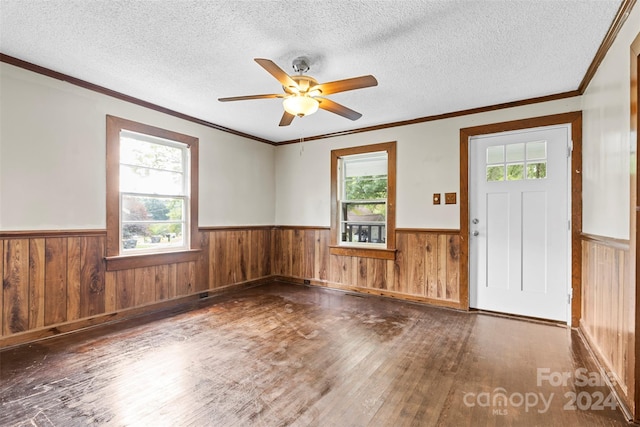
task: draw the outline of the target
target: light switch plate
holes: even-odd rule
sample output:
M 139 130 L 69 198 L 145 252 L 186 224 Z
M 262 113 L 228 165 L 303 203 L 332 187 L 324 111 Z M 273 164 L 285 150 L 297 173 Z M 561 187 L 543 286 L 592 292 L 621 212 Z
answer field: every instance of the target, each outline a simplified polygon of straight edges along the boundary
M 445 193 L 445 204 L 456 204 L 457 202 L 457 200 L 456 193 Z
M 439 205 L 441 202 L 441 194 L 439 193 L 434 193 L 433 196 L 433 204 L 435 205 Z

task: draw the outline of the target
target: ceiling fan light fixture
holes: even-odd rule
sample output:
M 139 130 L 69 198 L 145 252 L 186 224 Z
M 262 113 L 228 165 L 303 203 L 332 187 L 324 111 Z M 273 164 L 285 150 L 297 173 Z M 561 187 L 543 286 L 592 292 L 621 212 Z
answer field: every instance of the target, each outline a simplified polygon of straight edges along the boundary
M 295 96 L 290 96 L 284 99 L 283 104 L 284 110 L 290 114 L 300 117 L 306 116 L 314 113 L 318 110 L 319 104 L 318 100 L 308 96 L 304 95 L 293 95 Z
M 260 99 L 269 99 L 276 98 L 283 99 L 283 107 L 285 111 L 278 126 L 289 126 L 296 116 L 301 117 L 315 113 L 319 108 L 346 118 L 350 120 L 357 120 L 363 115 L 325 97 L 332 94 L 375 86 L 379 84 L 373 75 L 368 75 L 323 83 L 319 83 L 316 79 L 303 73 L 310 69 L 307 58 L 300 57 L 295 59 L 293 64 L 294 70 L 301 74 L 290 76 L 271 60 L 262 58 L 254 58 L 254 60 L 278 81 L 282 86 L 284 93 L 240 96 L 219 98 L 220 102 Z

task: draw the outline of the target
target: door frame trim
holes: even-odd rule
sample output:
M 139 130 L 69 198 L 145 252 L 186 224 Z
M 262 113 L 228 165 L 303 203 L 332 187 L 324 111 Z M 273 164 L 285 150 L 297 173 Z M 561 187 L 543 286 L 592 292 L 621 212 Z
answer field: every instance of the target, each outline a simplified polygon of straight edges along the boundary
M 469 186 L 469 138 L 490 134 L 556 125 L 567 124 L 571 126 L 571 138 L 573 142 L 570 177 L 571 187 L 571 212 L 570 216 L 571 224 L 571 286 L 572 290 L 571 325 L 578 325 L 581 317 L 582 287 L 582 254 L 580 237 L 582 230 L 582 111 L 572 112 L 483 125 L 460 129 L 460 305 L 469 309 Z
M 633 405 L 634 421 L 640 422 L 640 382 L 638 378 L 640 371 L 640 340 L 637 335 L 640 330 L 640 277 L 638 269 L 640 265 L 640 230 L 638 226 L 640 222 L 640 187 L 638 180 L 640 173 L 640 167 L 638 160 L 637 146 L 640 141 L 640 111 L 638 107 L 640 102 L 640 88 L 638 83 L 640 79 L 640 31 L 631 44 L 630 49 L 630 142 L 632 147 L 634 135 L 636 139 L 636 150 L 631 152 L 631 160 L 636 166 L 635 170 L 631 170 L 630 175 L 631 190 L 630 217 L 630 278 L 635 281 L 635 289 L 631 284 L 630 289 L 635 292 L 635 305 L 632 323 L 635 333 L 635 344 L 633 348 L 634 354 L 629 357 L 629 369 L 632 373 L 631 378 L 635 378 L 634 383 L 628 385 L 633 392 L 630 403 Z

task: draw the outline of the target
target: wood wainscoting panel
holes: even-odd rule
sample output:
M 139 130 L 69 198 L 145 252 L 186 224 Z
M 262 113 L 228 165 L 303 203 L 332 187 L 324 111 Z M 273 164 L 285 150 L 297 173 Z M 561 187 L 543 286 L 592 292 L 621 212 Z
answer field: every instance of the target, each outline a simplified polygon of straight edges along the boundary
M 329 277 L 329 260 L 331 255 L 329 250 L 330 238 L 330 233 L 326 230 L 315 230 L 315 242 L 316 248 L 314 254 L 314 264 L 313 277 L 325 282 Z
M 420 301 L 466 309 L 460 298 L 460 247 L 459 230 L 400 229 L 396 231 L 396 253 L 395 260 L 376 259 L 358 256 L 336 255 L 329 253 L 330 229 L 322 227 L 312 228 L 308 227 L 280 226 L 273 229 L 271 248 L 273 267 L 273 274 L 279 277 L 293 279 L 297 282 L 307 280 L 311 283 L 334 288 L 353 290 L 415 301 Z
M 67 317 L 66 321 L 73 321 L 81 318 L 80 305 L 81 305 L 80 296 L 80 287 L 81 281 L 80 277 L 81 267 L 81 245 L 79 237 L 67 237 L 67 262 L 66 266 L 67 278 Z
M 139 313 L 150 310 L 159 304 L 166 304 L 205 293 L 220 292 L 230 287 L 249 286 L 272 277 L 271 264 L 272 226 L 201 229 L 198 236 L 201 249 L 195 260 L 154 265 L 144 265 L 112 271 L 106 270 L 106 231 L 37 231 L 2 233 L 0 241 L 0 274 L 3 284 L 0 290 L 0 347 L 42 338 L 126 316 L 130 313 Z M 286 253 L 301 274 L 305 258 L 312 259 L 302 254 L 294 255 L 290 251 Z M 291 234 L 299 240 L 306 237 L 313 248 L 315 235 L 306 236 L 307 231 L 295 233 L 291 229 Z
M 634 338 L 633 311 L 633 294 L 629 265 L 629 243 L 617 240 L 583 235 L 582 242 L 582 316 L 580 327 L 591 347 L 612 380 L 618 391 L 627 399 L 634 383 L 632 366 Z
M 155 289 L 156 283 L 155 278 L 156 274 L 154 265 L 150 267 L 143 267 L 134 269 L 134 282 L 133 305 L 138 306 L 146 305 L 156 301 L 156 294 Z
M 29 329 L 39 328 L 44 326 L 44 302 L 45 280 L 44 272 L 45 256 L 45 239 L 31 239 L 29 243 L 30 244 L 29 251 Z
M 0 338 L 4 333 L 4 273 L 4 262 L 5 258 L 4 253 L 5 253 L 4 249 L 5 241 L 0 239 L 0 300 Z
M 195 285 L 194 287 L 196 270 L 195 262 L 191 261 L 192 262 L 182 262 L 176 264 L 177 276 L 176 288 L 176 292 L 178 296 L 184 296 L 189 295 L 195 292 Z
M 227 232 L 224 231 L 209 232 L 209 258 L 210 262 L 209 267 L 209 283 L 210 287 L 221 287 L 228 284 L 227 263 L 227 249 L 226 244 Z
M 200 243 L 199 248 L 203 249 L 199 253 L 196 262 L 196 269 L 195 290 L 198 292 L 206 291 L 209 287 L 210 281 L 210 255 L 209 246 L 210 232 L 198 232 Z M 167 289 L 158 289 L 158 300 L 163 300 L 175 297 L 175 285 L 173 288 L 173 297 L 165 297 L 162 291 L 167 291 Z M 164 283 L 161 280 L 160 283 Z
M 67 321 L 67 238 L 61 237 L 45 238 L 45 263 L 44 267 L 45 271 L 45 325 L 61 323 Z
M 3 274 L 3 307 L 2 314 L 4 319 L 3 324 L 3 334 L 9 334 L 21 332 L 28 330 L 29 326 L 29 309 L 28 305 L 29 297 L 29 239 L 13 239 L 4 241 Z
M 440 231 L 419 230 L 401 231 L 396 232 L 398 253 L 396 259 L 396 291 L 410 295 L 421 296 L 434 300 L 460 302 L 459 264 L 460 244 L 458 234 Z
M 256 227 L 244 229 L 220 229 L 202 230 L 201 233 L 208 233 L 208 238 L 201 240 L 208 243 L 208 249 L 202 248 L 208 252 L 208 287 L 204 289 L 199 288 L 196 290 L 203 291 L 209 289 L 216 289 L 230 285 L 250 281 L 271 275 L 271 254 L 272 244 L 271 227 Z
M 98 237 L 88 237 L 84 236 L 79 238 L 80 242 L 80 317 L 83 318 L 105 313 L 105 265 L 104 258 L 106 243 L 106 237 L 102 236 Z
M 249 262 L 249 276 L 251 280 L 258 278 L 266 277 L 271 275 L 271 256 L 270 252 L 271 244 L 271 229 L 252 229 L 250 232 L 250 240 L 251 256 Z
M 155 273 L 155 283 L 156 299 L 159 301 L 175 298 L 177 294 L 177 269 L 175 264 L 171 264 L 169 265 L 165 265 L 157 266 Z

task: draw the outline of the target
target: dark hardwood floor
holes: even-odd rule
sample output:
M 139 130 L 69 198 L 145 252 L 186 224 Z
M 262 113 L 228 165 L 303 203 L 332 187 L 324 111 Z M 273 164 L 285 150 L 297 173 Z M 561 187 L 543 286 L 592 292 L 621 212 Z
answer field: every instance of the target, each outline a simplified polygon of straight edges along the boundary
M 193 305 L 0 351 L 0 426 L 82 426 L 86 425 L 145 426 L 485 426 L 513 425 L 532 426 L 606 426 L 627 425 L 620 410 L 610 408 L 615 404 L 576 332 L 566 328 L 475 313 L 466 313 L 368 296 L 359 296 L 321 288 L 272 284 L 199 301 Z

